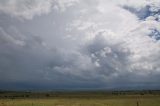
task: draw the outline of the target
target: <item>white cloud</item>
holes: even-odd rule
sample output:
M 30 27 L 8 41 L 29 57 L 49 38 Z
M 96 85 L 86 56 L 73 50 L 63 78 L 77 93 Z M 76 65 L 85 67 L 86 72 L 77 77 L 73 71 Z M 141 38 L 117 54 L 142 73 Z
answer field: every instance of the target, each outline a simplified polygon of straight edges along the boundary
M 131 74 L 131 76 L 137 75 L 138 76 L 142 76 L 149 77 L 151 73 L 159 73 L 160 54 L 159 56 L 160 49 L 160 45 L 159 41 L 155 42 L 155 40 L 149 36 L 153 29 L 157 29 L 159 32 L 160 23 L 157 21 L 152 19 L 140 20 L 138 19 L 137 15 L 128 10 L 127 10 L 120 6 L 126 5 L 138 9 L 140 9 L 148 5 L 152 7 L 154 3 L 158 3 L 154 0 L 153 2 L 144 0 L 140 1 L 136 1 L 130 0 L 131 1 L 122 0 L 117 3 L 117 1 L 109 1 L 101 0 L 98 2 L 97 0 L 95 8 L 86 7 L 88 13 L 81 13 L 80 15 L 81 17 L 75 20 L 71 24 L 70 29 L 75 30 L 77 27 L 77 34 L 82 33 L 78 36 L 81 36 L 83 42 L 85 41 L 87 45 L 86 45 L 85 49 L 89 49 L 89 55 L 93 61 L 96 67 L 97 66 L 99 71 L 107 78 L 114 80 L 116 78 L 111 76 L 116 74 L 116 77 L 120 77 L 123 74 Z M 86 27 L 82 27 L 86 30 L 80 32 L 79 30 L 81 23 L 86 23 Z M 87 23 L 94 23 L 94 28 L 91 24 L 89 27 Z M 97 76 L 101 76 L 101 74 L 97 74 Z
M 16 0 L 1 0 L 0 3 L 0 11 L 10 15 L 13 16 L 19 17 L 27 19 L 32 19 L 33 17 L 33 16 L 37 15 L 46 14 L 50 12 L 52 4 L 52 0 L 20 0 L 22 1 Z
M 84 85 L 84 83 L 88 85 L 94 82 L 94 84 L 100 84 L 104 87 L 110 84 L 118 83 L 120 82 L 124 84 L 134 84 L 131 82 L 143 83 L 151 81 L 156 83 L 159 82 L 160 68 L 160 40 L 157 40 L 150 36 L 153 32 L 153 30 L 160 31 L 160 22 L 155 19 L 155 16 L 146 16 L 144 19 L 140 19 L 137 14 L 145 12 L 140 10 L 149 5 L 152 7 L 152 11 L 159 11 L 158 6 L 153 5 L 159 0 L 150 1 L 146 0 L 137 1 L 133 0 L 82 0 L 49 0 L 43 1 L 37 0 L 27 1 L 9 0 L 3 2 L 0 7 L 0 11 L 10 15 L 26 19 L 32 19 L 35 15 L 48 14 L 52 9 L 56 9 L 62 13 L 52 18 L 56 19 L 54 26 L 50 28 L 47 23 L 47 31 L 51 33 L 41 36 L 34 36 L 20 31 L 21 29 L 12 28 L 10 29 L 0 28 L 0 50 L 0 56 L 4 58 L 0 60 L 0 71 L 1 75 L 4 75 L 1 80 L 8 78 L 20 81 L 27 75 L 31 75 L 29 81 L 35 80 L 38 81 L 39 79 L 43 82 L 51 81 L 51 83 L 58 83 L 73 84 L 73 82 Z M 127 6 L 137 10 L 134 12 L 122 6 Z M 64 11 L 71 6 L 75 9 L 71 9 L 68 11 Z M 43 30 L 38 30 L 37 35 L 45 31 Z M 42 27 L 44 23 L 39 23 L 40 27 Z M 79 5 L 73 6 L 75 3 L 79 3 Z M 46 4 L 42 8 L 39 6 Z M 1 69 L 6 70 L 8 71 L 1 71 Z M 50 45 L 46 44 L 50 41 Z M 18 73 L 16 75 L 10 73 Z M 70 35 L 67 38 L 66 35 Z M 30 4 L 25 4 L 29 2 Z
M 108 0 L 105 2 L 114 2 L 112 3 L 117 4 L 123 6 L 125 5 L 136 8 L 136 9 L 140 9 L 146 6 L 147 5 L 153 6 L 154 5 L 158 7 L 159 7 L 160 3 L 160 1 L 158 0 L 142 0 L 138 1 L 132 0 L 118 0 L 120 1 L 114 0 Z M 103 2 L 104 2 L 104 0 L 100 0 Z
M 66 10 L 66 8 L 71 6 L 76 2 L 78 2 L 78 0 L 19 0 L 21 1 L 17 0 L 1 0 L 0 3 L 0 12 L 2 12 L 10 15 L 15 17 L 27 19 L 32 19 L 35 15 L 39 16 L 43 14 L 47 14 L 52 11 L 52 8 L 64 11 Z
M 55 4 L 53 7 L 56 11 L 57 10 L 64 12 L 65 11 L 67 7 L 73 6 L 74 4 L 79 2 L 79 0 L 54 0 Z

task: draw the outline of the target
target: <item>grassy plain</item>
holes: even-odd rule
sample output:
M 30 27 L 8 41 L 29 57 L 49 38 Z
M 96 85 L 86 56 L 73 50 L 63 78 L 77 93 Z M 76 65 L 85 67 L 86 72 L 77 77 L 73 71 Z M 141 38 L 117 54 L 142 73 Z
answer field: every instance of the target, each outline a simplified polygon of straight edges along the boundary
M 131 93 L 121 92 L 116 93 L 114 92 L 110 93 L 110 92 L 87 92 L 77 92 L 71 93 L 73 92 L 67 93 L 25 93 L 18 93 L 13 92 L 11 93 L 1 93 L 0 96 L 0 106 L 160 106 L 160 95 L 158 94 L 153 94 L 152 92 L 148 93 L 141 92 L 137 93 L 129 92 Z

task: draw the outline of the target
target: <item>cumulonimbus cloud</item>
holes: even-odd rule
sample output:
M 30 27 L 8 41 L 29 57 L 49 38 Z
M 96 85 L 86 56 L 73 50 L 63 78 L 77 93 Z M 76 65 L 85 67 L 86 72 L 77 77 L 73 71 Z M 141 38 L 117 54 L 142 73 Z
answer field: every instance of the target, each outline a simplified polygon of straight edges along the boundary
M 58 16 L 52 17 L 56 20 L 51 28 L 49 21 L 47 25 L 47 30 L 45 34 L 36 36 L 25 32 L 23 30 L 14 26 L 7 29 L 2 25 L 0 29 L 0 75 L 4 75 L 0 79 L 1 82 L 21 82 L 36 83 L 40 82 L 50 85 L 54 88 L 54 84 L 62 84 L 63 88 L 67 85 L 79 87 L 83 86 L 88 87 L 93 84 L 93 88 L 96 88 L 98 84 L 103 88 L 114 88 L 116 85 L 137 87 L 137 85 L 143 85 L 147 86 L 146 83 L 154 84 L 159 87 L 160 65 L 160 43 L 159 36 L 160 30 L 159 9 L 157 5 L 158 0 L 151 1 L 147 0 L 136 1 L 134 0 L 121 0 L 117 1 L 113 0 L 94 0 L 96 1 L 88 0 L 44 0 L 46 1 L 38 0 L 32 0 L 28 1 L 22 0 L 21 2 L 17 0 L 8 0 L 4 1 L 1 1 L 0 10 L 2 12 L 18 18 L 31 19 L 36 15 L 40 15 L 48 13 L 55 9 L 62 14 L 55 14 Z M 71 6 L 76 2 L 80 3 L 68 11 L 65 11 L 67 7 Z M 38 21 L 41 26 L 37 26 L 43 29 L 43 22 Z M 33 26 L 33 30 L 27 29 L 28 30 L 37 33 L 34 29 L 39 29 L 34 27 Z M 45 32 L 43 30 L 38 30 L 38 34 Z M 48 18 L 46 18 L 47 23 Z

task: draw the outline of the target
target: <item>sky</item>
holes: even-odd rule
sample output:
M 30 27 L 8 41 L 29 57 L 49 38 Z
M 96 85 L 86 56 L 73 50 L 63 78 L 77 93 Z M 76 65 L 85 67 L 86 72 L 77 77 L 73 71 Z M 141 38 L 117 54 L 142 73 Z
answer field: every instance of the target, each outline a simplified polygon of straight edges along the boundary
M 0 89 L 19 90 L 42 90 L 65 89 L 146 89 L 160 89 L 160 0 L 0 0 Z

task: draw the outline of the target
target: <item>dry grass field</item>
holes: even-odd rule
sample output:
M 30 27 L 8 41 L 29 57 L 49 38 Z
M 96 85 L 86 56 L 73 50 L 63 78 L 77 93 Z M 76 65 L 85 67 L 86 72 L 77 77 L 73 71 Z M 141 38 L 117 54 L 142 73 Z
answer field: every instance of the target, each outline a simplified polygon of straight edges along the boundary
M 48 93 L 46 94 L 41 93 L 41 94 L 32 94 L 32 93 L 26 97 L 15 96 L 15 94 L 18 95 L 23 94 L 19 93 L 14 93 L 14 97 L 12 93 L 12 96 L 15 98 L 10 98 L 11 96 L 11 94 L 2 94 L 4 95 L 2 96 L 7 95 L 6 98 L 2 98 L 1 96 L 0 102 L 0 106 L 160 106 L 160 95 L 142 94 L 125 94 L 118 95 L 112 94 L 112 95 L 100 93 L 69 93 L 65 94 L 61 93 L 57 93 L 56 96 L 52 96 L 56 94 L 51 94 L 49 95 Z M 40 96 L 37 96 L 38 95 Z

